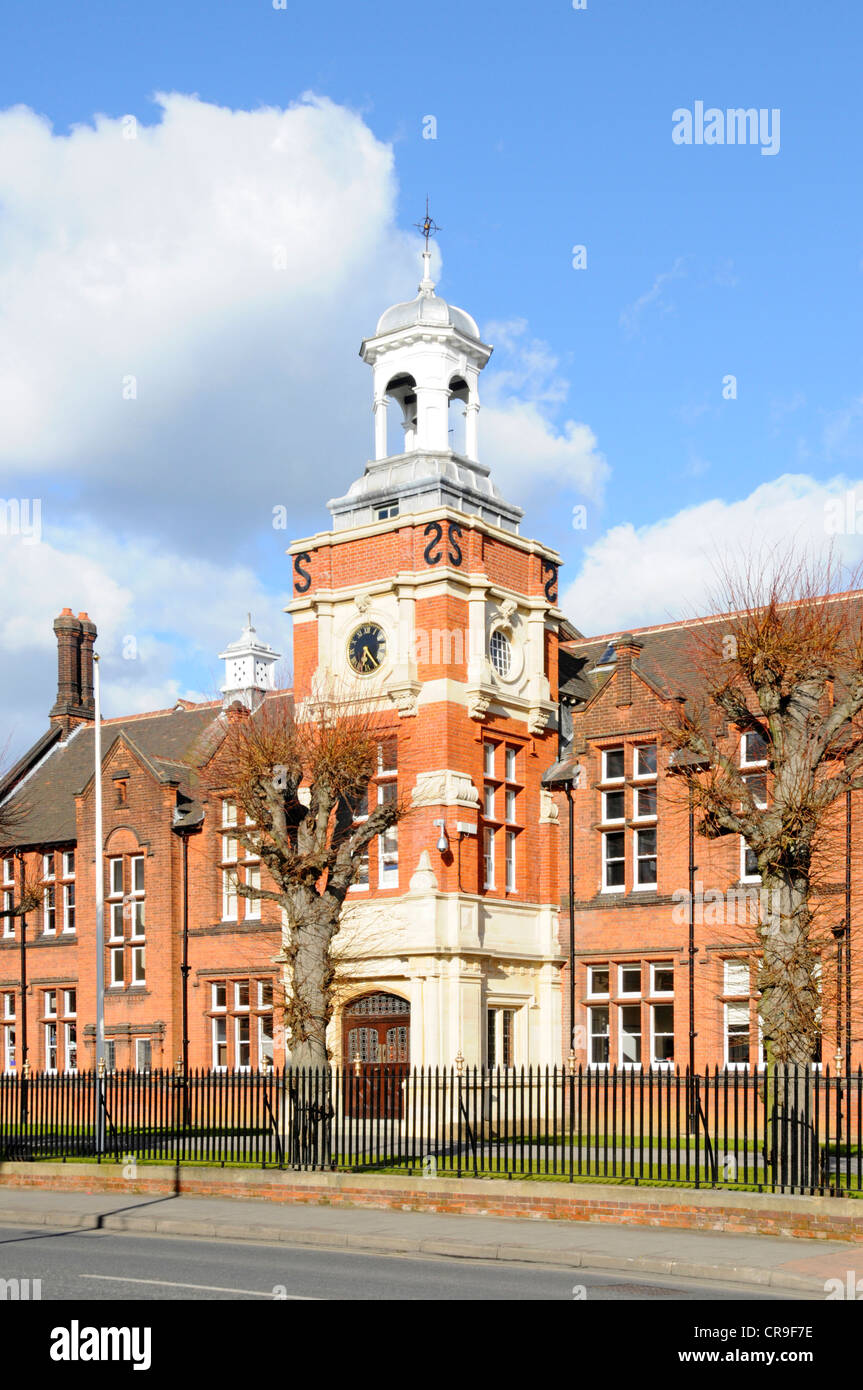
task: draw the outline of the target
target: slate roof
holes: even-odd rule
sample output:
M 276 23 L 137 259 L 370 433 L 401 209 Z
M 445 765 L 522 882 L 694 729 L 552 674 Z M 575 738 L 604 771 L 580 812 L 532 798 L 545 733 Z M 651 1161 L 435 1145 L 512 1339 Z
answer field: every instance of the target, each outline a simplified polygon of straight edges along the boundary
M 94 761 L 94 725 L 80 725 L 65 742 L 44 735 L 0 784 L 0 801 L 8 788 L 15 788 L 7 798 L 10 808 L 19 808 L 19 816 L 10 835 L 2 842 L 8 845 L 35 846 L 74 842 L 76 835 L 74 796 L 83 790 L 92 777 Z M 211 742 L 216 743 L 224 726 L 220 701 L 193 706 L 186 702 L 172 709 L 102 721 L 102 750 L 103 766 L 121 735 L 158 780 L 189 790 L 189 761 L 199 765 Z M 291 692 L 279 691 L 267 695 L 266 700 L 281 699 L 292 701 Z M 21 778 L 21 769 L 29 764 L 32 770 Z
M 698 657 L 705 629 L 729 624 L 737 614 L 728 613 L 704 618 L 694 618 L 626 631 L 641 644 L 641 651 L 633 658 L 632 669 L 645 679 L 662 698 L 673 699 L 681 695 L 693 700 L 703 692 L 698 666 Z M 566 681 L 561 687 L 575 699 L 576 708 L 587 703 L 614 674 L 616 659 L 607 662 L 608 649 L 624 635 L 622 631 L 564 643 L 561 647 L 561 680 L 566 670 Z M 824 601 L 848 603 L 855 608 L 854 619 L 860 622 L 863 608 L 863 590 L 853 590 L 836 595 L 826 596 Z M 602 670 L 595 669 L 598 665 L 608 667 Z

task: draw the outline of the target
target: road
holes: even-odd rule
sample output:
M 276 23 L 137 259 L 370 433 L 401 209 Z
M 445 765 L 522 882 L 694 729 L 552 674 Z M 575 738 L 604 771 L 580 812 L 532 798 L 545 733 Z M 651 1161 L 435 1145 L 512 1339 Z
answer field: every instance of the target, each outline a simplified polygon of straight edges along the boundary
M 640 1275 L 636 1277 L 504 1262 L 357 1253 L 266 1244 L 240 1244 L 181 1237 L 134 1235 L 105 1231 L 67 1232 L 8 1225 L 0 1228 L 0 1279 L 40 1279 L 42 1301 L 165 1300 L 217 1301 L 290 1299 L 295 1300 L 571 1301 L 580 1296 L 592 1300 L 735 1301 L 743 1297 L 756 1301 L 787 1301 L 789 1294 L 748 1292 L 700 1282 Z

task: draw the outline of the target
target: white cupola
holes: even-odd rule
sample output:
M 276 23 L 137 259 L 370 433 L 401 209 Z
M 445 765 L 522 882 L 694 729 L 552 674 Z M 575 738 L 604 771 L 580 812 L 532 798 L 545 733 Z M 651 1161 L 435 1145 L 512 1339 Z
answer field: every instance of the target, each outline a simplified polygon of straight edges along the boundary
M 225 651 L 220 654 L 220 659 L 225 661 L 225 679 L 220 689 L 224 697 L 223 703 L 226 708 L 235 701 L 239 700 L 252 710 L 257 708 L 264 693 L 275 688 L 275 665 L 281 656 L 268 645 L 259 641 L 249 614 L 248 621 L 239 639 L 229 644 Z
M 363 341 L 359 354 L 374 372 L 374 458 L 346 495 L 327 503 L 337 530 L 443 505 L 476 515 L 516 533 L 523 511 L 504 501 L 478 457 L 479 375 L 494 350 L 482 341 L 473 317 L 436 294 L 430 271 L 428 237 L 423 255 L 423 275 L 415 299 L 394 305 L 381 315 L 374 336 Z M 395 402 L 399 416 L 399 439 L 388 438 L 389 402 Z M 458 451 L 452 446 L 456 411 L 464 415 Z

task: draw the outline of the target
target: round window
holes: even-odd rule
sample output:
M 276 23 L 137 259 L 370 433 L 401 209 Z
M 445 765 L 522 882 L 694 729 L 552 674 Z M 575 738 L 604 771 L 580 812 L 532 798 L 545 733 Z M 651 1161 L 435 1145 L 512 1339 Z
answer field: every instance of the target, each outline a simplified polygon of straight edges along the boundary
M 505 678 L 509 676 L 512 663 L 512 649 L 509 641 L 501 630 L 496 630 L 492 635 L 490 641 L 490 658 L 493 668 L 500 677 Z

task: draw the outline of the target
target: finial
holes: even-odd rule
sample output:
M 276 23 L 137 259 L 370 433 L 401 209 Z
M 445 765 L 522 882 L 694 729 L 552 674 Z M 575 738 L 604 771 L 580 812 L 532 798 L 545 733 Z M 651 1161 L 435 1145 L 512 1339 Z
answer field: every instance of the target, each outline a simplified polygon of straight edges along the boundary
M 421 223 L 413 224 L 423 233 L 425 240 L 425 247 L 423 253 L 424 268 L 423 277 L 419 287 L 420 291 L 429 294 L 434 290 L 434 282 L 431 278 L 430 271 L 430 263 L 431 253 L 429 243 L 430 236 L 442 230 L 431 217 L 429 211 L 429 200 L 427 195 L 425 218 Z

